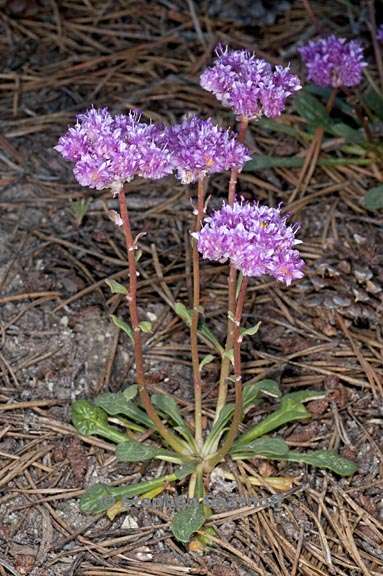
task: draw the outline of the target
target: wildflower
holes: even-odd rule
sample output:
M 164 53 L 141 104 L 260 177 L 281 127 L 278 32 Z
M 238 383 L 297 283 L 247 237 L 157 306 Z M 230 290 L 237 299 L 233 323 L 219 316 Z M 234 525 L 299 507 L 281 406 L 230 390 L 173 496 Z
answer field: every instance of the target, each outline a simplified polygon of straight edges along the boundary
M 383 24 L 382 24 L 378 27 L 377 34 L 377 39 L 378 41 L 383 43 Z
M 222 102 L 224 106 L 231 108 L 237 116 L 252 119 L 262 116 L 273 117 L 279 116 L 284 110 L 287 97 L 301 88 L 299 78 L 289 71 L 289 67 L 278 66 L 274 69 L 266 60 L 256 58 L 254 54 L 244 50 L 233 51 L 221 46 L 216 51 L 217 57 L 212 67 L 206 69 L 202 74 L 200 80 L 202 87 L 215 95 L 218 100 Z
M 188 183 L 196 181 L 211 173 L 222 172 L 234 168 L 240 170 L 250 157 L 246 147 L 237 141 L 234 134 L 215 125 L 210 119 L 206 120 L 193 116 L 169 128 L 166 133 L 167 147 L 172 155 L 172 161 L 180 180 L 184 183 Z
M 92 108 L 85 113 L 78 115 L 75 126 L 70 128 L 60 139 L 55 149 L 67 160 L 74 162 L 74 175 L 81 185 L 99 189 L 110 187 L 118 189 L 119 184 L 130 180 L 135 176 L 140 176 L 152 179 L 157 179 L 172 172 L 173 168 L 170 159 L 170 153 L 160 141 L 159 135 L 164 132 L 164 127 L 153 124 L 147 124 L 141 121 L 140 115 L 136 112 L 131 112 L 127 115 L 120 115 L 112 116 L 107 109 L 96 109 Z
M 287 218 L 281 216 L 280 210 L 263 205 L 253 204 L 246 202 L 235 202 L 233 206 L 225 204 L 210 217 L 206 218 L 202 231 L 193 235 L 198 241 L 198 249 L 205 259 L 223 262 L 229 260 L 244 276 L 257 277 L 268 275 L 288 285 L 295 279 L 303 277 L 303 269 L 304 263 L 295 247 L 300 241 L 294 237 L 298 229 L 297 225 L 290 226 L 286 224 Z
M 339 87 L 344 86 L 348 87 L 357 85 L 361 82 L 363 69 L 367 64 L 363 59 L 363 53 L 362 48 L 359 42 L 354 40 L 350 41 L 333 35 L 326 38 L 322 38 L 317 41 L 311 41 L 305 46 L 299 49 L 299 51 L 306 65 L 308 72 L 308 78 L 316 84 L 320 86 Z

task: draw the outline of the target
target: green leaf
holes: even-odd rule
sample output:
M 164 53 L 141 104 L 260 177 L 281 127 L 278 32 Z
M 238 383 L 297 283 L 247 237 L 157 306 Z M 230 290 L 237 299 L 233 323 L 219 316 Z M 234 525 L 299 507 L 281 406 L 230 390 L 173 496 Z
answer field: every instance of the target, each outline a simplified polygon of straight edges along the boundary
M 309 451 L 311 452 L 302 453 L 290 451 L 286 460 L 309 464 L 316 467 L 328 469 L 341 476 L 351 476 L 358 470 L 358 466 L 353 462 L 341 456 L 334 451 L 322 450 Z
M 311 401 L 316 400 L 322 399 L 326 397 L 326 391 L 308 390 L 298 390 L 300 391 L 295 391 L 284 395 L 282 399 L 282 403 L 292 400 L 296 402 L 303 403 Z
M 300 135 L 299 130 L 292 126 L 288 125 L 283 122 L 281 122 L 267 118 L 262 118 L 257 121 L 257 126 L 269 130 L 276 132 L 283 133 L 291 136 L 297 139 Z
M 383 184 L 374 187 L 369 190 L 364 197 L 363 202 L 364 206 L 369 210 L 375 210 L 383 208 Z
M 304 158 L 296 156 L 286 157 L 263 155 L 257 155 L 245 164 L 243 170 L 245 172 L 254 172 L 260 170 L 272 168 L 282 167 L 291 168 L 297 168 L 303 166 Z
M 127 440 L 127 436 L 123 433 L 108 424 L 107 415 L 103 409 L 93 404 L 86 400 L 78 400 L 73 403 L 72 408 L 72 422 L 80 434 L 88 436 L 93 435 L 98 435 L 116 443 L 120 443 Z
M 300 116 L 306 120 L 311 126 L 316 127 L 328 128 L 331 123 L 329 115 L 324 105 L 316 98 L 303 89 L 300 93 L 296 94 L 294 101 L 294 106 Z
M 203 367 L 214 361 L 215 357 L 211 354 L 207 354 L 209 355 L 204 356 L 201 361 L 199 365 L 199 370 L 202 371 Z
M 262 394 L 272 398 L 281 398 L 281 392 L 278 383 L 271 379 L 265 379 L 255 382 L 249 382 L 244 385 L 243 392 L 243 403 L 245 412 L 252 407 Z
M 224 350 L 222 346 L 214 334 L 205 322 L 200 321 L 198 325 L 198 334 L 206 343 L 214 348 L 218 353 L 222 355 Z M 189 328 L 191 326 L 192 318 L 192 310 L 188 309 L 185 305 L 178 301 L 173 308 L 176 313 L 186 324 Z
M 176 478 L 175 474 L 170 474 L 148 481 L 144 481 L 126 486 L 114 487 L 103 484 L 97 484 L 87 489 L 85 493 L 80 499 L 80 507 L 81 511 L 90 514 L 95 514 L 104 512 L 110 508 L 118 499 L 125 498 L 130 498 L 142 495 L 158 487 L 162 486 L 167 482 L 174 481 Z
M 274 398 L 279 398 L 281 394 L 278 384 L 274 381 L 270 379 L 265 379 L 252 383 L 246 383 L 243 389 L 243 409 L 245 413 L 258 401 L 262 394 Z M 203 452 L 206 455 L 213 453 L 217 448 L 220 439 L 225 430 L 234 411 L 234 403 L 229 403 L 224 406 L 220 412 L 218 418 L 214 424 L 206 440 Z
M 330 132 L 335 135 L 345 138 L 346 142 L 350 142 L 354 144 L 360 144 L 366 141 L 362 132 L 351 127 L 344 123 L 335 123 L 331 125 Z
M 194 438 L 189 428 L 184 420 L 176 402 L 174 398 L 165 394 L 160 393 L 158 394 L 152 394 L 152 402 L 155 407 L 162 413 L 171 419 L 177 426 L 177 431 L 190 443 L 195 447 L 195 443 Z
M 198 334 L 206 340 L 204 341 L 206 341 L 211 344 L 218 353 L 222 355 L 224 351 L 224 349 L 214 334 L 210 329 L 205 322 L 200 322 L 198 328 Z
M 189 476 L 195 471 L 196 465 L 195 463 L 189 463 L 191 464 L 186 464 L 175 470 L 173 474 L 175 478 L 173 479 L 182 480 Z
M 139 327 L 142 332 L 147 333 L 151 333 L 152 331 L 152 323 L 149 321 L 142 321 L 139 323 Z
M 247 336 L 252 336 L 256 334 L 260 328 L 261 322 L 259 321 L 255 326 L 247 328 L 242 328 L 240 332 L 240 333 L 242 337 Z
M 223 356 L 223 357 L 228 358 L 233 365 L 234 365 L 234 350 L 232 349 L 228 350 L 225 350 Z
M 125 332 L 129 336 L 133 343 L 134 343 L 133 331 L 130 325 L 120 318 L 114 315 L 111 315 L 113 323 L 119 328 Z
M 177 315 L 190 327 L 192 319 L 192 311 L 187 308 L 186 307 L 183 303 L 179 302 L 178 301 L 175 305 L 174 309 Z
M 252 427 L 246 432 L 240 436 L 234 444 L 235 448 L 240 447 L 240 448 L 259 437 L 263 436 L 289 422 L 293 421 L 306 419 L 312 417 L 301 402 L 284 397 L 281 402 L 279 408 L 267 416 L 256 425 Z
M 137 395 L 138 390 L 138 386 L 136 385 L 131 385 L 122 391 L 122 392 L 125 401 L 130 401 L 134 399 Z
M 84 218 L 89 208 L 91 201 L 90 199 L 80 199 L 71 202 L 70 209 L 76 221 L 77 225 L 81 226 L 83 218 Z
M 160 450 L 154 446 L 143 443 L 133 440 L 129 440 L 125 442 L 118 445 L 116 449 L 116 456 L 118 461 L 123 462 L 142 462 L 148 460 L 154 459 L 158 454 Z
M 312 84 L 305 84 L 304 91 L 312 94 L 320 96 L 324 102 L 327 102 L 332 92 L 332 88 L 322 87 Z M 338 96 L 335 101 L 334 109 L 335 107 L 345 114 L 351 116 L 355 121 L 355 113 L 353 107 L 349 105 L 346 101 Z
M 130 419 L 143 425 L 148 428 L 152 428 L 153 424 L 144 411 L 139 408 L 132 402 L 126 399 L 125 394 L 125 392 L 114 393 L 107 393 L 97 396 L 94 401 L 96 405 L 100 407 L 111 416 L 123 415 Z M 129 390 L 133 387 L 128 387 L 128 395 L 132 394 L 133 390 Z
M 104 484 L 95 484 L 86 490 L 85 494 L 80 499 L 80 508 L 82 512 L 89 514 L 98 514 L 106 511 L 114 504 L 115 500 L 112 490 L 112 488 Z
M 156 459 L 155 458 L 171 462 L 181 462 L 176 453 L 171 452 L 146 443 L 141 443 L 132 439 L 130 439 L 125 442 L 118 445 L 116 449 L 116 456 L 118 461 L 123 462 L 142 462 L 148 460 Z
M 200 529 L 203 525 L 205 521 L 205 517 L 202 504 L 194 500 L 192 503 L 186 506 L 175 514 L 172 520 L 170 528 L 173 534 L 177 540 L 185 544 L 188 543 L 193 533 Z
M 242 459 L 258 457 L 273 459 L 286 459 L 289 453 L 289 448 L 287 444 L 283 439 L 276 437 L 276 438 L 265 436 L 266 437 L 259 438 L 245 445 L 241 445 L 239 449 L 232 448 L 231 454 L 234 459 Z
M 72 405 L 71 412 L 72 422 L 79 433 L 86 436 L 91 435 L 98 434 L 103 427 L 108 426 L 107 414 L 100 408 L 86 400 L 77 400 Z
M 128 294 L 128 292 L 127 288 L 118 282 L 112 279 L 108 279 L 104 281 L 109 287 L 112 293 L 115 294 L 124 294 L 124 295 Z
M 383 120 L 383 95 L 379 92 L 377 92 L 372 88 L 363 94 L 362 101 L 380 120 Z

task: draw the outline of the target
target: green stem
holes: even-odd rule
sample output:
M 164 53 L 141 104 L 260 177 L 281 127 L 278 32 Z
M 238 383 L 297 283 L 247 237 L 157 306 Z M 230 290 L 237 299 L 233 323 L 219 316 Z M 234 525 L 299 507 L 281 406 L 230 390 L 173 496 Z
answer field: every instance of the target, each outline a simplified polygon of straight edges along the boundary
M 183 442 L 165 426 L 158 414 L 151 401 L 146 386 L 143 358 L 142 343 L 137 304 L 137 272 L 135 252 L 136 247 L 132 233 L 127 208 L 125 192 L 123 187 L 119 193 L 120 214 L 122 219 L 128 257 L 129 271 L 129 292 L 127 297 L 129 306 L 130 317 L 133 333 L 136 374 L 139 396 L 147 414 L 154 424 L 155 428 L 162 437 L 176 452 L 185 453 L 185 446 Z
M 235 313 L 236 299 L 236 278 L 237 274 L 234 266 L 230 265 L 228 281 L 228 308 L 227 331 L 227 335 L 225 347 L 225 355 L 222 357 L 217 401 L 215 418 L 215 422 L 217 421 L 220 413 L 226 402 L 227 397 L 228 381 L 231 363 L 230 362 L 229 353 L 233 346 L 233 340 L 234 324 L 232 319 Z
M 235 388 L 235 405 L 233 418 L 228 432 L 222 445 L 215 455 L 208 459 L 208 467 L 211 471 L 229 452 L 239 431 L 239 427 L 242 419 L 243 407 L 242 374 L 241 376 L 241 354 L 240 350 L 241 340 L 240 324 L 246 293 L 248 282 L 247 277 L 243 277 L 239 292 L 235 315 L 233 338 L 234 360 Z
M 192 242 L 193 278 L 193 308 L 190 334 L 191 332 L 191 346 L 194 388 L 195 414 L 195 438 L 197 447 L 200 449 L 203 443 L 202 436 L 202 386 L 201 373 L 199 363 L 198 338 L 198 325 L 200 306 L 200 266 L 197 240 L 193 237 Z M 194 226 L 194 232 L 198 233 L 201 228 L 204 213 L 205 191 L 205 179 L 198 180 L 198 194 L 196 216 Z
M 99 435 L 117 444 L 123 443 L 129 441 L 129 436 L 126 434 L 122 432 L 107 425 L 106 427 L 102 426 L 98 432 Z

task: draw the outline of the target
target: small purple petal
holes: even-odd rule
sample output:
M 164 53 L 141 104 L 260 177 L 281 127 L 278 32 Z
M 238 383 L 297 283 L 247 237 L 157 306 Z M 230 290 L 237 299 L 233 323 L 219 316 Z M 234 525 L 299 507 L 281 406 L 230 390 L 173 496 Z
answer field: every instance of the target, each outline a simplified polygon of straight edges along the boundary
M 234 134 L 215 125 L 210 119 L 206 120 L 193 116 L 173 126 L 167 130 L 167 147 L 171 154 L 173 163 L 179 178 L 184 183 L 194 182 L 208 174 L 227 171 L 232 168 L 241 169 L 246 161 L 250 159 L 249 151 L 246 147 L 238 142 Z
M 274 71 L 270 64 L 264 60 L 256 58 L 254 54 L 243 50 L 232 51 L 225 47 L 219 47 L 216 52 L 217 57 L 212 67 L 207 68 L 202 74 L 200 80 L 201 86 L 213 94 L 226 106 L 232 109 L 238 117 L 257 118 L 263 115 L 270 117 L 279 116 L 284 110 L 287 97 L 301 88 L 300 80 L 289 71 L 288 67 L 277 66 Z
M 300 242 L 294 237 L 299 227 L 286 225 L 286 217 L 281 216 L 280 210 L 257 204 L 235 202 L 233 206 L 225 205 L 211 216 L 206 218 L 202 230 L 193 236 L 198 239 L 198 249 L 205 259 L 222 262 L 229 260 L 244 276 L 258 277 L 266 275 L 273 277 L 289 285 L 295 279 L 303 278 L 304 263 L 295 247 Z
M 333 35 L 326 38 L 322 38 L 316 41 L 311 41 L 305 46 L 299 49 L 302 58 L 306 65 L 309 79 L 319 86 L 338 87 L 344 86 L 349 87 L 357 85 L 361 82 L 362 78 L 363 68 L 368 65 L 363 59 L 363 51 L 359 42 L 354 40 L 350 41 Z
M 92 109 L 79 115 L 75 126 L 68 129 L 67 133 L 59 139 L 56 149 L 66 159 L 74 162 L 74 175 L 80 184 L 89 187 L 99 189 L 114 187 L 119 183 L 126 182 L 137 176 L 153 179 L 158 179 L 174 171 L 170 153 L 163 144 L 164 138 L 164 127 L 158 125 L 141 122 L 141 117 L 138 111 L 133 111 L 126 115 L 121 115 L 112 116 L 107 109 Z

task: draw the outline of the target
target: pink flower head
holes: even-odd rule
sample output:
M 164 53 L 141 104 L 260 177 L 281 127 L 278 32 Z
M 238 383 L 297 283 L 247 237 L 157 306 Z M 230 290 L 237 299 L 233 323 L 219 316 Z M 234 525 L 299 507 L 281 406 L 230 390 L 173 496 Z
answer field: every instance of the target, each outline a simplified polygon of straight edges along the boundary
M 338 87 L 344 86 L 348 87 L 357 85 L 361 82 L 363 69 L 367 64 L 363 59 L 363 51 L 359 42 L 354 40 L 350 41 L 333 35 L 326 38 L 322 38 L 316 41 L 311 41 L 305 46 L 299 49 L 299 51 L 306 65 L 309 79 L 319 86 Z
M 274 69 L 266 60 L 256 58 L 254 54 L 244 50 L 230 50 L 226 47 L 219 47 L 216 51 L 217 56 L 212 67 L 207 68 L 202 74 L 200 80 L 202 87 L 215 95 L 218 100 L 222 102 L 224 106 L 231 108 L 237 116 L 252 119 L 262 116 L 273 117 L 279 116 L 284 110 L 287 97 L 301 88 L 300 79 L 289 71 L 289 67 L 278 66 Z
M 295 247 L 300 241 L 294 238 L 299 227 L 286 225 L 287 218 L 280 215 L 280 208 L 276 209 L 263 205 L 245 202 L 235 202 L 233 206 L 225 205 L 210 217 L 206 218 L 202 231 L 193 235 L 198 241 L 198 249 L 206 259 L 222 262 L 229 260 L 244 276 L 257 277 L 266 275 L 274 278 L 289 285 L 294 279 L 302 278 L 304 263 Z
M 160 143 L 159 135 L 164 132 L 164 127 L 142 122 L 140 116 L 137 112 L 131 112 L 127 115 L 120 115 L 112 116 L 107 109 L 96 109 L 92 108 L 85 113 L 78 115 L 75 126 L 70 128 L 60 139 L 55 149 L 67 160 L 74 162 L 74 175 L 80 184 L 92 188 L 101 189 L 109 187 L 128 181 L 137 176 L 153 179 L 158 179 L 172 172 L 173 168 L 169 152 L 164 145 Z
M 210 119 L 206 120 L 193 116 L 169 128 L 166 133 L 167 147 L 171 153 L 173 163 L 179 178 L 184 183 L 190 183 L 202 178 L 208 174 L 226 171 L 232 168 L 241 169 L 246 161 L 250 159 L 248 149 L 237 141 L 234 134 L 215 125 Z

